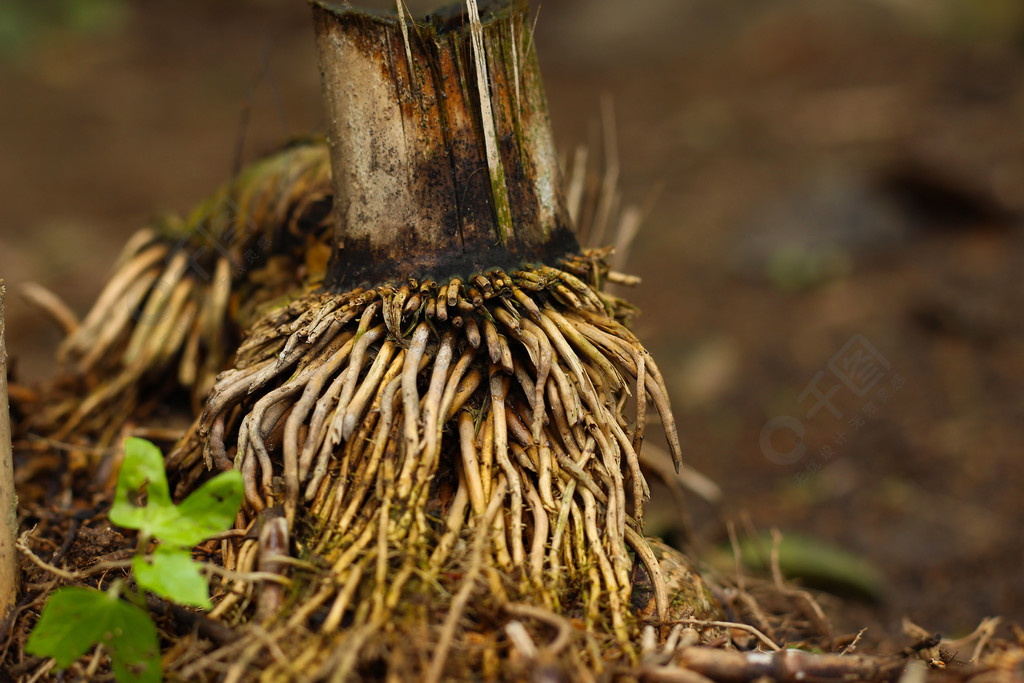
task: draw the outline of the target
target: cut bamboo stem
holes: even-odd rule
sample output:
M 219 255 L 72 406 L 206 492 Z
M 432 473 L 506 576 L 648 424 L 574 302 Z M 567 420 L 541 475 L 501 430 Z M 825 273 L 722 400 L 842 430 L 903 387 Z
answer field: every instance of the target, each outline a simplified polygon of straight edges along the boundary
M 441 279 L 516 266 L 524 261 L 549 262 L 579 248 L 571 227 L 535 52 L 527 37 L 526 2 L 490 3 L 451 8 L 407 24 L 406 17 L 380 16 L 315 1 L 314 12 L 335 190 L 335 254 L 325 283 L 339 292 L 362 282 L 400 281 L 411 275 Z

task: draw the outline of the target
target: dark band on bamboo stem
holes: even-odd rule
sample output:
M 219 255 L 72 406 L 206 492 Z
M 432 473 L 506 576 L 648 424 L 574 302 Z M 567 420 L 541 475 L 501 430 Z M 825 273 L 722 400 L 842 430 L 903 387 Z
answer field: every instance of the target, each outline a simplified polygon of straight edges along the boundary
M 443 280 L 499 268 L 512 269 L 526 262 L 551 264 L 579 247 L 570 224 L 561 176 L 550 131 L 547 106 L 523 2 L 485 3 L 481 18 L 487 92 L 480 93 L 468 19 L 460 8 L 448 10 L 402 26 L 402 20 L 319 3 L 313 6 L 335 184 L 336 248 L 325 284 L 337 292 L 361 284 L 403 280 L 412 275 Z M 489 141 L 498 153 L 488 158 Z

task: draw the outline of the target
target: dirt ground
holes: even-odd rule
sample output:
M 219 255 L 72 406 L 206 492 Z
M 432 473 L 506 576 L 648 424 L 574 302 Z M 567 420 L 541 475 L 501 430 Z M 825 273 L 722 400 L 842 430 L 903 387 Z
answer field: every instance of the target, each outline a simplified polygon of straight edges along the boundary
M 724 517 L 827 541 L 872 562 L 885 576 L 881 602 L 829 601 L 841 629 L 869 625 L 876 638 L 897 634 L 904 614 L 931 631 L 962 636 L 987 615 L 1024 623 L 1024 344 L 1024 232 L 1024 12 L 1013 2 L 970 3 L 879 0 L 856 2 L 705 0 L 548 0 L 540 10 L 536 32 L 557 141 L 566 150 L 599 140 L 602 97 L 614 104 L 623 200 L 644 207 L 647 219 L 626 266 L 645 281 L 627 296 L 644 311 L 636 327 L 666 374 L 690 463 L 722 485 L 725 501 L 721 511 L 693 499 L 697 544 L 708 552 L 725 541 Z M 91 18 L 76 14 L 8 16 L 0 67 L 0 188 L 0 271 L 10 288 L 8 336 L 18 382 L 49 375 L 58 332 L 17 296 L 20 284 L 34 280 L 54 290 L 80 313 L 93 301 L 124 239 L 159 210 L 185 211 L 247 161 L 297 135 L 323 129 L 309 11 L 303 2 L 164 3 L 102 1 Z M 652 530 L 670 534 L 679 525 L 667 503 Z

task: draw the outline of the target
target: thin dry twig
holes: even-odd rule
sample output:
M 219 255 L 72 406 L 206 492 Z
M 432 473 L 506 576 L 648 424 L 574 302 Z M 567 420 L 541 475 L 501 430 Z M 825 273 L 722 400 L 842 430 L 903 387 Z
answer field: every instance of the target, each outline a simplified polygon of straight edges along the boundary
M 736 622 L 713 620 L 690 618 L 682 618 L 673 620 L 667 623 L 677 623 L 688 624 L 698 626 L 724 628 L 741 630 L 753 635 L 770 649 L 771 651 L 776 652 L 783 649 L 769 637 L 752 625 Z
M 60 568 L 48 563 L 35 554 L 27 543 L 36 527 L 34 526 L 22 533 L 17 539 L 16 548 L 34 564 L 45 571 L 59 578 L 69 582 L 77 582 L 96 574 L 100 574 L 115 569 L 126 569 L 131 567 L 131 560 L 104 562 L 98 563 L 84 570 L 70 571 Z
M 783 534 L 774 526 L 771 530 L 772 542 L 771 553 L 771 569 L 774 583 L 777 590 L 784 595 L 796 598 L 802 603 L 804 612 L 808 613 L 818 629 L 831 640 L 833 636 L 831 626 L 821 607 L 809 592 L 794 588 L 785 582 L 782 574 L 779 557 Z

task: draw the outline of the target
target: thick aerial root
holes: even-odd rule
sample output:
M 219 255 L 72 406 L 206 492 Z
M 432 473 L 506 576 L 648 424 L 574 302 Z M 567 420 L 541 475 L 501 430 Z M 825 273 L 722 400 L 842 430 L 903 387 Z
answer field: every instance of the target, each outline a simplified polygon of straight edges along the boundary
M 675 458 L 680 457 L 662 380 L 653 361 L 619 319 L 627 311 L 596 287 L 604 271 L 600 251 L 565 259 L 560 267 L 525 268 L 512 274 L 496 271 L 442 284 L 426 281 L 337 294 L 313 293 L 263 318 L 240 349 L 236 368 L 223 372 L 193 432 L 169 457 L 168 468 L 181 472 L 186 489 L 210 467 L 231 464 L 243 473 L 247 503 L 239 520 L 242 527 L 264 510 L 281 506 L 302 559 L 324 568 L 301 595 L 305 609 L 324 610 L 319 631 L 361 640 L 403 610 L 413 584 L 467 597 L 457 578 L 476 582 L 480 567 L 498 569 L 504 584 L 490 601 L 523 600 L 561 614 L 578 614 L 591 629 L 610 631 L 623 654 L 631 651 L 634 619 L 630 607 L 637 566 L 653 585 L 654 619 L 665 618 L 670 608 L 661 565 L 642 535 L 640 518 L 648 490 L 639 466 L 637 431 L 644 420 L 627 420 L 622 411 L 633 395 L 647 397 L 661 412 Z M 322 653 L 307 655 L 321 666 L 355 666 L 355 660 L 323 661 Z M 227 565 L 254 554 L 243 544 L 224 558 Z M 466 545 L 465 535 L 484 540 Z
M 170 216 L 135 234 L 123 248 L 113 275 L 88 314 L 63 342 L 58 355 L 69 371 L 54 388 L 50 407 L 33 420 L 35 429 L 63 438 L 70 434 L 111 432 L 132 410 L 144 382 L 163 389 L 169 380 L 191 391 L 196 406 L 208 394 L 244 329 L 250 325 L 255 305 L 316 284 L 323 275 L 332 225 L 329 214 L 331 195 L 329 162 L 324 144 L 302 143 L 252 165 L 193 211 L 187 219 Z M 89 388 L 83 401 L 75 384 L 83 383 Z
M 46 408 L 33 417 L 31 428 L 59 439 L 87 433 L 103 444 L 111 443 L 126 418 L 138 412 L 139 399 L 149 391 L 165 392 L 176 386 L 187 389 L 197 410 L 227 365 L 242 334 L 259 317 L 259 311 L 285 297 L 301 298 L 322 280 L 330 251 L 332 191 L 327 147 L 321 140 L 306 140 L 251 165 L 185 217 L 167 216 L 135 234 L 126 244 L 102 293 L 79 325 L 64 325 L 68 335 L 57 354 L 67 370 L 47 391 Z M 509 340 L 523 333 L 508 305 L 528 314 L 535 325 L 543 325 L 531 293 L 547 288 L 551 299 L 574 309 L 606 306 L 588 285 L 636 280 L 605 269 L 599 281 L 584 273 L 561 272 L 560 277 L 543 267 L 524 273 L 514 287 L 490 281 L 487 275 L 477 275 L 463 282 L 457 278 L 430 291 L 394 291 L 381 321 L 401 320 L 416 308 L 422 318 L 464 326 L 461 342 L 486 349 L 487 355 L 507 372 L 512 371 Z M 606 183 L 583 182 L 589 171 L 584 161 L 573 165 L 574 206 L 581 235 L 599 232 L 591 222 L 614 220 L 618 211 L 579 211 L 603 203 L 602 197 L 615 189 Z M 496 284 L 507 302 L 488 316 L 464 314 L 492 294 Z M 535 393 L 544 392 L 548 369 L 542 366 Z M 630 308 L 618 299 L 613 304 L 626 314 Z M 579 349 L 582 358 L 593 360 L 584 347 Z M 642 422 L 633 439 L 642 438 Z M 575 405 L 569 405 L 569 415 L 575 418 Z

